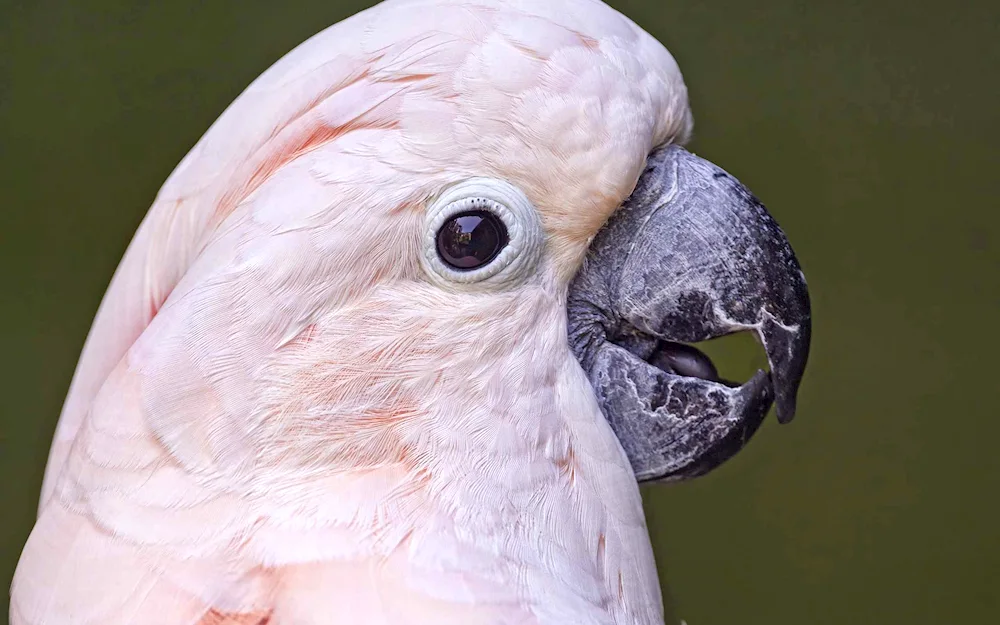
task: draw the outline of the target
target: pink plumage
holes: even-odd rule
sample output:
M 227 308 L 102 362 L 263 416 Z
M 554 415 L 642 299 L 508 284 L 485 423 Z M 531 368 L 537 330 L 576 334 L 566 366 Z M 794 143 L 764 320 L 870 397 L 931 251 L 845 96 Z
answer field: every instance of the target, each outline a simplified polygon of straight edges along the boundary
M 668 51 L 634 24 L 596 0 L 391 0 L 327 29 L 295 49 L 255 81 L 218 120 L 166 181 L 115 275 L 87 341 L 52 447 L 37 524 L 25 548 L 12 586 L 13 625 L 460 624 L 662 624 L 660 592 L 635 478 L 566 342 L 565 293 L 592 237 L 632 189 L 652 147 L 687 138 L 691 124 L 683 81 Z M 521 189 L 539 213 L 545 237 L 539 265 L 516 284 L 480 291 L 444 288 L 427 278 L 420 261 L 425 208 L 445 187 L 477 175 L 508 181 Z

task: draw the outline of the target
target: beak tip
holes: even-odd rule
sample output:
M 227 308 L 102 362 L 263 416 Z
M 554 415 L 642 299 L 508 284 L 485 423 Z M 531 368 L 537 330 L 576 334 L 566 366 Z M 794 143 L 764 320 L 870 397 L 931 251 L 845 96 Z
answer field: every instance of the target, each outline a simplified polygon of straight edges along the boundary
M 796 401 L 794 397 L 783 397 L 779 396 L 776 402 L 776 416 L 779 423 L 783 425 L 790 423 L 794 419 L 796 411 Z
M 791 422 L 796 415 L 798 394 L 805 370 L 810 346 L 811 328 L 808 313 L 799 319 L 794 330 L 783 326 L 769 318 L 764 325 L 760 336 L 765 348 L 771 368 L 771 378 L 775 393 L 775 411 L 778 422 L 783 425 Z

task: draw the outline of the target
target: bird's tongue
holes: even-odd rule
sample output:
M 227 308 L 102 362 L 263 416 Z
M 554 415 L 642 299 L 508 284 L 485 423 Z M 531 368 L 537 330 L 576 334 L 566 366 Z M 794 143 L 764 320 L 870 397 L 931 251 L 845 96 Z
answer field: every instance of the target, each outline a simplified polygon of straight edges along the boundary
M 718 370 L 710 358 L 697 348 L 681 343 L 666 341 L 660 341 L 647 359 L 649 363 L 664 371 L 683 376 L 696 378 L 716 382 L 720 381 Z

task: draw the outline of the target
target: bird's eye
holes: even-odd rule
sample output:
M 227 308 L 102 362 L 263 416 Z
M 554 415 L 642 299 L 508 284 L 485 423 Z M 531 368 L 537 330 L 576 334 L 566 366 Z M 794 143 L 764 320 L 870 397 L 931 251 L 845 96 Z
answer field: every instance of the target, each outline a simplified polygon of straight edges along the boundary
M 428 204 L 421 255 L 421 262 L 428 278 L 445 288 L 478 291 L 502 289 L 522 282 L 533 274 L 545 244 L 545 235 L 538 212 L 522 191 L 508 182 L 493 178 L 472 178 L 450 185 Z
M 441 227 L 436 236 L 437 252 L 446 264 L 459 271 L 467 271 L 483 267 L 495 259 L 509 242 L 507 229 L 502 220 L 491 212 L 483 210 L 476 210 L 458 214 L 450 218 Z

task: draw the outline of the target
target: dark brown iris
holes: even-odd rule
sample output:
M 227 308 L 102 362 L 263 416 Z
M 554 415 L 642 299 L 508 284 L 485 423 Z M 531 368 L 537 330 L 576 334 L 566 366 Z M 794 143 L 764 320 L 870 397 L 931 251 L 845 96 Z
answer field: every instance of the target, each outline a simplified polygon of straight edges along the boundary
M 451 267 L 460 270 L 471 270 L 484 266 L 493 260 L 509 242 L 508 232 L 502 220 L 491 212 L 477 210 L 457 214 L 446 221 L 439 230 L 437 236 L 437 250 L 442 260 Z

